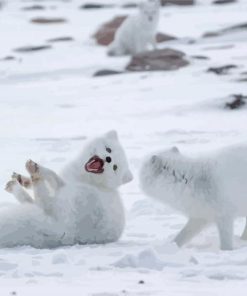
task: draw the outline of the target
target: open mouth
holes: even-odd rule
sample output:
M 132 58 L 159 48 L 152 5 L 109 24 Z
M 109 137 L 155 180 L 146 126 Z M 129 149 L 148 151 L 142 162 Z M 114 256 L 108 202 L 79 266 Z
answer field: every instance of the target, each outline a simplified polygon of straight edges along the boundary
M 104 161 L 99 157 L 95 155 L 91 158 L 89 160 L 85 165 L 85 170 L 90 173 L 99 174 L 103 173 L 104 171 Z

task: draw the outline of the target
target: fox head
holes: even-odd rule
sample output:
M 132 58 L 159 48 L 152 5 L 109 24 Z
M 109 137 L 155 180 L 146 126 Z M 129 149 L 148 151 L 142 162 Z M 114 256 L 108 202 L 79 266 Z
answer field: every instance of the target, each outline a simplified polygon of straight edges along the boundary
M 146 0 L 142 2 L 141 2 L 139 7 L 140 9 L 140 13 L 145 20 L 150 23 L 153 22 L 157 21 L 159 13 L 160 3 L 160 1 L 158 0 Z
M 110 131 L 103 135 L 94 139 L 87 144 L 83 151 L 77 159 L 76 162 L 77 177 L 83 181 L 93 185 L 111 189 L 115 189 L 124 184 L 129 182 L 134 178 L 129 168 L 125 153 L 119 141 L 118 136 L 116 131 Z

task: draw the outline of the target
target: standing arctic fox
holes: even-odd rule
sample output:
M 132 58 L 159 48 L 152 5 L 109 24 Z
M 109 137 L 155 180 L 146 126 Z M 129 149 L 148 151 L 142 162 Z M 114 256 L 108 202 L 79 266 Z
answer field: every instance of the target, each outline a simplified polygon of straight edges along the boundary
M 65 169 L 61 177 L 54 172 L 37 164 L 31 160 L 26 163 L 26 167 L 32 178 L 24 177 L 18 174 L 14 173 L 11 180 L 6 184 L 6 190 L 14 194 L 20 203 L 0 213 L 0 247 L 12 247 L 22 245 L 30 245 L 34 247 L 43 248 L 55 247 L 63 245 L 103 243 L 113 242 L 119 239 L 123 231 L 125 223 L 124 210 L 117 188 L 121 185 L 131 181 L 132 175 L 129 169 L 125 154 L 119 142 L 115 130 L 89 142 L 79 157 L 69 164 Z M 34 199 L 29 195 L 23 187 L 33 189 Z
M 141 3 L 139 9 L 139 14 L 131 16 L 126 19 L 117 31 L 114 40 L 110 45 L 108 49 L 108 55 L 115 56 L 129 55 L 133 55 L 147 50 L 149 45 L 151 45 L 156 49 L 156 33 L 158 24 L 159 16 L 159 10 L 160 4 L 159 0 L 147 0 Z
M 231 250 L 233 247 L 233 223 L 235 218 L 241 216 L 247 217 L 247 146 L 226 148 L 208 157 L 200 158 L 190 158 L 181 154 L 175 146 L 170 150 L 158 153 L 151 157 L 143 164 L 140 175 L 141 185 L 145 193 L 158 200 L 169 205 L 175 209 L 180 211 L 188 217 L 188 222 L 179 234 L 175 238 L 176 245 L 181 246 L 190 240 L 210 223 L 216 223 L 218 229 L 220 240 L 220 245 L 222 250 Z M 246 228 L 241 238 L 247 239 L 247 232 Z

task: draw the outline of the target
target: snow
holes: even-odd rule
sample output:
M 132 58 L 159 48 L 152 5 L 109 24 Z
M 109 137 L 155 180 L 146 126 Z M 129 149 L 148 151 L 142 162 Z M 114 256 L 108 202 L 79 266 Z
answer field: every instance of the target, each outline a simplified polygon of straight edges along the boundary
M 0 295 L 81 295 L 107 296 L 126 295 L 208 295 L 246 295 L 245 289 L 247 278 L 247 245 L 239 239 L 245 220 L 240 218 L 235 225 L 235 251 L 219 252 L 217 232 L 214 228 L 209 228 L 181 250 L 170 242 L 186 221 L 185 217 L 146 198 L 140 191 L 138 185 L 138 171 L 143 157 L 154 150 L 175 145 L 187 153 L 199 154 L 225 145 L 247 141 L 246 108 L 233 111 L 224 109 L 224 103 L 229 100 L 229 95 L 247 92 L 246 83 L 237 81 L 247 69 L 247 54 L 246 32 L 229 33 L 219 38 L 200 38 L 205 32 L 214 31 L 246 21 L 247 1 L 240 0 L 235 4 L 213 6 L 209 0 L 198 1 L 197 5 L 190 7 L 171 6 L 163 8 L 159 30 L 182 38 L 166 44 L 170 47 L 184 51 L 190 61 L 190 65 L 177 71 L 150 73 L 135 73 L 93 78 L 92 73 L 103 68 L 122 70 L 129 58 L 110 58 L 105 55 L 106 48 L 96 45 L 91 36 L 101 24 L 116 15 L 134 13 L 136 9 L 123 9 L 119 6 L 112 8 L 86 11 L 77 9 L 84 1 L 43 1 L 39 3 L 47 7 L 45 11 L 23 11 L 19 8 L 38 2 L 13 0 L 6 2 L 0 13 L 0 58 L 11 54 L 18 59 L 11 61 L 0 61 L 0 144 L 1 166 L 0 182 L 1 188 L 1 206 L 16 202 L 3 189 L 13 170 L 24 173 L 24 162 L 31 158 L 55 170 L 59 169 L 80 150 L 85 139 L 113 128 L 118 131 L 136 179 L 121 189 L 127 217 L 127 225 L 123 236 L 119 242 L 101 246 L 77 246 L 48 250 L 39 250 L 28 247 L 0 250 Z M 30 54 L 15 53 L 12 49 L 23 46 L 47 44 L 46 40 L 69 35 L 74 38 L 74 42 L 52 44 L 52 49 Z M 39 16 L 65 17 L 68 23 L 53 25 L 36 25 L 29 22 L 30 18 Z M 221 76 L 205 72 L 209 67 L 235 63 L 238 67 L 232 70 L 229 75 Z M 193 60 L 192 55 L 206 55 L 208 60 Z M 105 1 L 104 3 L 123 3 L 123 1 Z M 193 44 L 187 40 L 197 40 Z

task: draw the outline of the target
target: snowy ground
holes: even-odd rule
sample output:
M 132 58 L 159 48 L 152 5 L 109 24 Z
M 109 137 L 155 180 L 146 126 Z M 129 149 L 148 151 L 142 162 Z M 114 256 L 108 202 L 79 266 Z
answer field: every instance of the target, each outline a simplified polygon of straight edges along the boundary
M 118 131 L 127 152 L 132 169 L 136 177 L 132 183 L 122 188 L 123 199 L 127 213 L 127 226 L 122 239 L 117 243 L 101 246 L 77 246 L 52 250 L 38 250 L 27 247 L 0 250 L 0 295 L 82 295 L 107 296 L 130 295 L 226 295 L 246 295 L 247 271 L 247 244 L 238 239 L 245 222 L 240 219 L 236 224 L 235 250 L 231 252 L 218 251 L 218 240 L 216 230 L 212 227 L 180 251 L 170 241 L 186 221 L 184 217 L 145 198 L 138 188 L 138 169 L 144 155 L 158 148 L 176 145 L 188 153 L 196 154 L 229 144 L 247 141 L 246 109 L 230 111 L 223 108 L 230 94 L 247 94 L 247 83 L 238 81 L 247 70 L 247 32 L 237 32 L 217 38 L 201 39 L 204 32 L 217 30 L 246 21 L 247 1 L 240 0 L 235 4 L 215 6 L 208 0 L 198 1 L 197 5 L 189 7 L 164 7 L 161 13 L 160 31 L 182 38 L 160 47 L 167 46 L 184 51 L 191 63 L 188 67 L 172 72 L 128 74 L 95 78 L 91 77 L 95 71 L 105 68 L 122 70 L 129 58 L 106 58 L 104 47 L 97 46 L 90 37 L 101 23 L 121 14 L 134 13 L 134 9 L 123 9 L 119 7 L 89 11 L 77 9 L 84 1 L 19 1 L 9 0 L 0 12 L 0 59 L 6 56 L 16 56 L 16 61 L 0 61 L 0 141 L 1 169 L 0 173 L 1 203 L 16 202 L 3 189 L 13 170 L 24 172 L 24 161 L 30 157 L 58 171 L 80 149 L 85 139 L 114 128 Z M 44 45 L 49 38 L 72 36 L 75 42 L 52 44 L 53 48 L 35 53 L 22 54 L 13 52 L 15 48 L 28 45 Z M 69 21 L 65 24 L 41 25 L 30 24 L 29 20 L 37 16 L 64 17 Z M 225 65 L 234 64 L 239 67 L 232 70 L 229 75 L 221 76 L 206 72 L 208 67 Z M 47 7 L 45 11 L 24 11 L 20 8 L 39 3 Z M 208 60 L 193 60 L 192 55 L 208 56 Z M 196 43 L 188 43 L 188 39 L 195 39 Z

